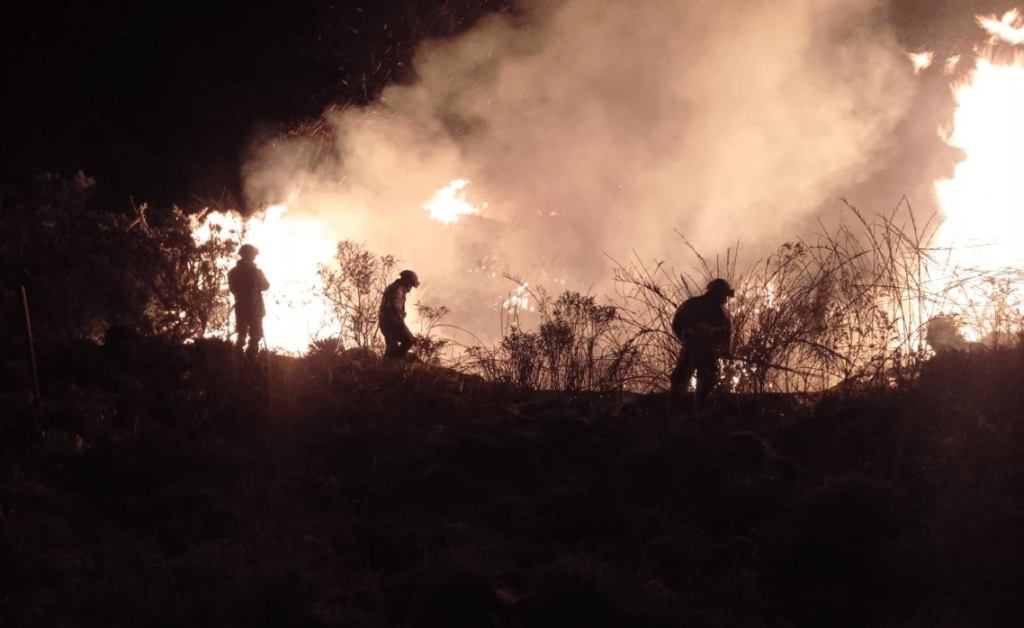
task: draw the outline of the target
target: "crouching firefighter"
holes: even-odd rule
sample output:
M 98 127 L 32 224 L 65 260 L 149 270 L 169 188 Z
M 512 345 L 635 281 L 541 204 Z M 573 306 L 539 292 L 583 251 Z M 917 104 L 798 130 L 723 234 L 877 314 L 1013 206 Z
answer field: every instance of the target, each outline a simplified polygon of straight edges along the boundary
M 731 320 L 725 306 L 728 299 L 734 296 L 734 291 L 726 280 L 718 278 L 708 283 L 704 294 L 687 299 L 676 311 L 672 321 L 672 330 L 682 343 L 676 365 L 670 376 L 672 400 L 680 400 L 687 389 L 690 380 L 696 371 L 695 407 L 701 407 L 716 385 L 719 377 L 719 359 L 730 354 Z
M 248 346 L 245 350 L 245 355 L 251 359 L 257 357 L 259 342 L 263 336 L 263 319 L 265 315 L 265 307 L 262 293 L 269 288 L 269 283 L 262 270 L 257 267 L 254 261 L 259 252 L 257 248 L 249 243 L 240 247 L 239 252 L 240 260 L 228 273 L 229 288 L 234 298 L 237 337 L 236 346 L 238 353 L 242 353 L 248 335 Z
M 410 270 L 403 270 L 398 279 L 391 283 L 384 291 L 379 311 L 378 325 L 385 340 L 385 358 L 400 359 L 411 349 L 415 338 L 405 323 L 406 313 L 406 299 L 408 292 L 420 285 L 417 274 Z

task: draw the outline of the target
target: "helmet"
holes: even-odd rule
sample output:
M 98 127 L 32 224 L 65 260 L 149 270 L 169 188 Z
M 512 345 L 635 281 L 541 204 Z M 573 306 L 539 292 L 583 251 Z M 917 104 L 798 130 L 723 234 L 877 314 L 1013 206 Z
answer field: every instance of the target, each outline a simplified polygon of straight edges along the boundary
M 415 287 L 419 286 L 419 282 L 417 274 L 411 270 L 403 270 L 400 274 L 400 278 L 409 284 Z
M 724 279 L 720 278 L 716 278 L 709 282 L 706 287 L 706 292 L 715 295 L 731 297 L 735 296 L 735 292 L 728 282 Z
M 256 247 L 250 244 L 245 244 L 240 247 L 238 252 L 239 256 L 244 259 L 251 260 L 255 258 L 258 255 L 259 251 Z

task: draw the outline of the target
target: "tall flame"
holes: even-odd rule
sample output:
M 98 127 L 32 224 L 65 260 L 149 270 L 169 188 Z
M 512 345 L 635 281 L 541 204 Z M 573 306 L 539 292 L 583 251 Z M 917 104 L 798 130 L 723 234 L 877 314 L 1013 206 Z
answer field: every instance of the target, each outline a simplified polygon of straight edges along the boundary
M 255 263 L 265 272 L 271 288 L 264 294 L 267 313 L 264 323 L 265 341 L 269 349 L 293 353 L 303 352 L 308 346 L 311 339 L 322 333 L 328 333 L 335 316 L 332 305 L 325 299 L 318 277 L 319 265 L 331 260 L 336 244 L 327 239 L 319 222 L 296 217 L 287 217 L 287 207 L 283 205 L 268 207 L 262 214 L 246 219 L 235 213 L 209 212 L 193 230 L 193 238 L 200 243 L 217 233 L 257 247 L 260 251 Z M 233 334 L 233 329 L 211 330 L 212 334 Z M 227 302 L 226 269 L 224 268 L 223 289 Z
M 983 56 L 978 59 L 975 68 L 955 90 L 956 110 L 947 143 L 964 151 L 965 159 L 955 167 L 953 178 L 936 182 L 936 190 L 944 215 L 944 221 L 935 237 L 938 247 L 950 251 L 952 266 L 986 272 L 1022 267 L 1024 260 L 1024 56 L 1018 53 L 1010 64 L 1001 64 Z M 1001 19 L 979 17 L 978 21 L 995 40 L 1016 44 L 1024 42 L 1024 29 L 1017 13 L 1013 10 Z M 985 297 L 978 282 L 963 289 L 962 304 L 971 304 Z M 977 336 L 977 329 L 965 329 L 966 334 Z
M 934 53 L 930 51 L 924 51 L 926 52 L 911 53 L 907 53 L 908 58 L 910 59 L 913 65 L 915 75 L 926 69 L 932 64 L 934 57 Z
M 338 243 L 329 238 L 321 221 L 289 214 L 286 205 L 275 205 L 247 219 L 234 212 L 209 212 L 193 224 L 192 235 L 197 242 L 204 242 L 213 237 L 227 238 L 256 246 L 260 252 L 255 262 L 265 272 L 271 287 L 264 295 L 267 313 L 264 320 L 265 342 L 271 350 L 296 353 L 305 352 L 313 338 L 336 335 L 341 324 L 339 314 L 325 297 L 318 271 L 321 265 L 331 263 Z M 466 201 L 467 180 L 457 178 L 439 190 L 431 202 L 424 206 L 433 220 L 449 226 L 464 215 L 480 214 L 481 210 Z M 231 308 L 231 299 L 227 292 L 226 275 L 234 260 L 223 260 L 222 308 Z M 233 334 L 233 321 L 229 327 L 209 330 L 210 335 L 228 336 Z
M 965 257 L 964 262 L 986 268 L 995 268 L 1012 265 L 1020 261 L 1024 219 L 1024 65 L 1000 66 L 982 58 L 968 81 L 956 91 L 957 108 L 954 118 L 954 130 L 948 142 L 964 151 L 966 158 L 955 167 L 953 178 L 936 182 L 936 190 L 946 218 L 939 234 L 940 244 L 957 246 Z

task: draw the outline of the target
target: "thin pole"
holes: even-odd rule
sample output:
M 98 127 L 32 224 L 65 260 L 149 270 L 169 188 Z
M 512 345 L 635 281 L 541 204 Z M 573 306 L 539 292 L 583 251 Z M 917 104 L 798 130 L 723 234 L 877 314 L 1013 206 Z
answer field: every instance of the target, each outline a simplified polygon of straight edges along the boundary
M 41 413 L 41 397 L 34 346 L 34 341 L 31 327 L 29 311 L 26 292 L 24 286 L 21 286 L 26 323 L 26 327 L 28 336 L 32 368 L 35 390 L 35 397 L 37 413 Z

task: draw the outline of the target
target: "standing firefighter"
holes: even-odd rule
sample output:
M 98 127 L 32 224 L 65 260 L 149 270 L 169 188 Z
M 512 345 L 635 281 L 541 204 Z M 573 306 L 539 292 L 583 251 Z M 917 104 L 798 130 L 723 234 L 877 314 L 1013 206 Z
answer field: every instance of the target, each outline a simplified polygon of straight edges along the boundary
M 259 342 L 263 335 L 263 319 L 266 314 L 262 292 L 269 288 L 269 284 L 262 270 L 257 267 L 254 261 L 259 252 L 255 245 L 245 244 L 239 248 L 240 261 L 228 272 L 228 283 L 235 302 L 236 331 L 238 335 L 236 342 L 237 349 L 241 354 L 248 334 L 249 342 L 245 353 L 250 358 L 256 358 Z
M 420 285 L 416 272 L 409 270 L 403 270 L 400 274 L 399 278 L 389 285 L 384 291 L 379 312 L 379 326 L 385 340 L 385 358 L 402 358 L 412 347 L 414 340 L 413 335 L 405 324 L 406 311 L 405 306 L 408 292 Z
M 695 406 L 701 407 L 717 383 L 719 373 L 718 358 L 729 355 L 731 334 L 731 321 L 725 307 L 727 300 L 734 295 L 734 291 L 726 280 L 717 277 L 709 283 L 704 294 L 687 299 L 677 310 L 672 321 L 672 331 L 683 343 L 675 368 L 670 376 L 672 399 L 680 399 L 695 371 L 696 373 Z

